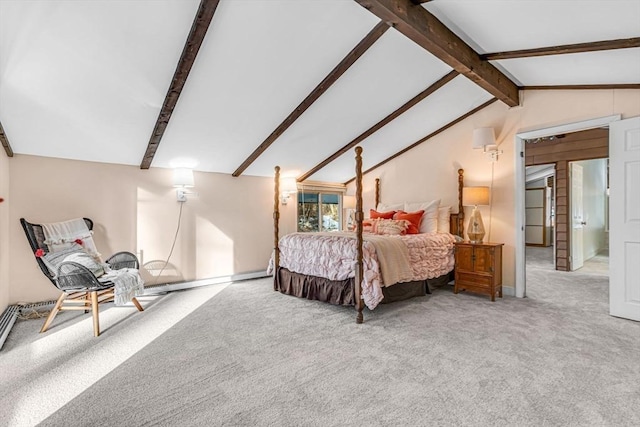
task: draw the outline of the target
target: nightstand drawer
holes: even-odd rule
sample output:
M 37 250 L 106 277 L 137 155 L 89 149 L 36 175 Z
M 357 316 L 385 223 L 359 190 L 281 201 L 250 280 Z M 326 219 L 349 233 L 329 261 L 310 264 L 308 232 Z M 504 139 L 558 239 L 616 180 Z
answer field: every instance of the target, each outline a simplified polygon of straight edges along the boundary
M 477 274 L 466 273 L 462 272 L 458 272 L 456 276 L 456 282 L 459 282 L 459 285 L 472 285 L 476 287 L 489 287 L 492 283 L 493 278 L 490 276 L 485 276 Z

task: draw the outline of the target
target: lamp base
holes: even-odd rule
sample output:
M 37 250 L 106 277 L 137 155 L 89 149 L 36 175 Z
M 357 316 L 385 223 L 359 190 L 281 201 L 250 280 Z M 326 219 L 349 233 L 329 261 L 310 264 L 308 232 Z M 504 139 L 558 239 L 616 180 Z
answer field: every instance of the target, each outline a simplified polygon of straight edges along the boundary
M 483 239 L 485 235 L 485 231 L 484 226 L 480 212 L 476 206 L 472 212 L 467 229 L 467 233 L 470 243 L 474 243 L 476 244 L 483 243 Z

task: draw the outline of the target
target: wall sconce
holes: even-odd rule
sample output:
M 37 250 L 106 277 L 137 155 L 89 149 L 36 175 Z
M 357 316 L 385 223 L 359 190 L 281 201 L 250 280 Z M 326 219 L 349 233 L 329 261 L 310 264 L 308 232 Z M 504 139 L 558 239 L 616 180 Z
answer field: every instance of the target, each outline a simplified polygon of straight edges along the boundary
M 187 202 L 187 194 L 195 194 L 190 192 L 185 189 L 194 187 L 194 180 L 193 169 L 188 168 L 179 167 L 181 168 L 175 168 L 173 174 L 173 186 L 177 188 L 176 193 L 178 202 Z
M 283 205 L 286 205 L 291 195 L 297 193 L 297 181 L 295 177 L 283 177 L 280 184 L 281 188 L 280 198 Z
M 473 134 L 472 149 L 478 149 L 482 148 L 484 153 L 490 156 L 491 162 L 496 162 L 500 154 L 504 154 L 502 150 L 498 150 L 498 147 L 496 143 L 494 129 L 486 127 L 488 128 L 480 128 L 474 129 Z
M 471 243 L 482 243 L 485 235 L 485 230 L 480 211 L 478 209 L 478 205 L 489 205 L 490 199 L 490 188 L 482 185 L 477 187 L 464 187 L 463 190 L 462 204 L 465 206 L 474 206 L 474 208 L 469 221 L 467 232 L 469 239 Z

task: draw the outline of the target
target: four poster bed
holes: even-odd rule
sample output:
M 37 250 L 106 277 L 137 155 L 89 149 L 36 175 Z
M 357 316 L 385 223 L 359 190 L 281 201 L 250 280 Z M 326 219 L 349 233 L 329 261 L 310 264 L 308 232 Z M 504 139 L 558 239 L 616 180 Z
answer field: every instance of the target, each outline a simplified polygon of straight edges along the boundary
M 365 303 L 371 310 L 379 303 L 394 302 L 430 293 L 429 287 L 449 282 L 454 260 L 454 243 L 457 236 L 462 236 L 464 215 L 462 205 L 463 169 L 458 169 L 458 213 L 450 213 L 450 208 L 444 212 L 448 217 L 446 228 L 436 232 L 422 232 L 422 228 L 405 235 L 411 222 L 407 220 L 392 220 L 378 219 L 365 221 L 363 212 L 362 189 L 362 147 L 356 147 L 356 193 L 355 232 L 295 233 L 279 238 L 279 167 L 275 168 L 274 217 L 274 251 L 269 270 L 274 274 L 274 290 L 289 295 L 341 305 L 354 305 L 357 312 L 356 323 L 363 323 L 363 310 Z M 364 229 L 392 227 L 405 226 L 403 233 L 363 233 Z M 380 180 L 376 178 L 375 197 L 376 210 L 384 207 L 380 202 Z M 393 211 L 394 217 L 411 219 L 412 213 Z M 434 209 L 438 217 L 439 199 Z M 374 209 L 371 214 L 379 214 Z M 395 234 L 390 236 L 378 234 Z

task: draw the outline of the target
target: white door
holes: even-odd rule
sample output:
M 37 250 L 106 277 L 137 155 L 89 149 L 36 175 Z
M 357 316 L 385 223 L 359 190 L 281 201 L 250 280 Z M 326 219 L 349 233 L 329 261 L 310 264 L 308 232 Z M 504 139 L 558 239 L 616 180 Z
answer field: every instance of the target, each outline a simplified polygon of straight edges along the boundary
M 583 170 L 582 166 L 572 162 L 573 163 L 569 163 L 570 170 L 571 192 L 572 231 L 571 232 L 571 272 L 583 267 L 584 260 L 583 229 L 586 224 L 584 220 L 583 195 Z
M 610 315 L 640 321 L 640 192 L 638 188 L 640 184 L 640 116 L 629 119 L 610 123 L 610 211 L 609 215 L 610 221 Z

